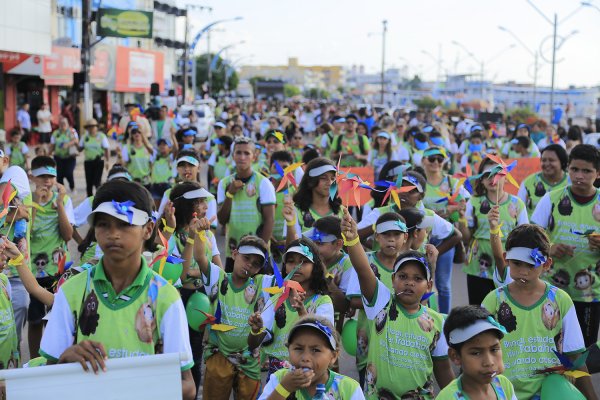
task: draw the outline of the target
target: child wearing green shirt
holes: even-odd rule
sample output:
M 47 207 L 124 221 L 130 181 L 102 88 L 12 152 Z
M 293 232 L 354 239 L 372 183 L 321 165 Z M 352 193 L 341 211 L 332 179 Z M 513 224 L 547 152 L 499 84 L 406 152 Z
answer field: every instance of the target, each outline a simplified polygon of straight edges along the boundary
M 277 262 L 281 262 L 282 251 L 285 246 L 286 232 L 285 219 L 283 215 L 283 211 L 286 202 L 290 202 L 295 192 L 295 188 L 291 183 L 287 183 L 287 185 L 280 190 L 276 192 L 276 198 L 274 224 L 271 245 L 271 253 Z M 270 180 L 273 185 L 273 187 L 277 189 L 284 178 L 281 174 L 281 171 L 284 170 L 293 163 L 292 155 L 286 151 L 276 151 L 271 156 L 269 161 L 270 165 Z
M 28 170 L 28 158 L 29 148 L 25 143 L 21 141 L 21 132 L 17 129 L 13 129 L 10 133 L 10 141 L 6 147 L 6 154 L 10 157 L 10 166 L 18 166 L 24 169 L 24 170 Z
M 506 333 L 506 329 L 495 320 L 486 309 L 479 306 L 470 305 L 453 308 L 444 323 L 444 333 L 448 340 L 448 353 L 452 362 L 462 370 L 461 375 L 455 379 L 438 394 L 437 399 L 444 400 L 464 399 L 517 400 L 513 386 L 509 379 L 500 374 L 505 370 L 502 358 L 501 340 Z
M 273 341 L 265 345 L 263 350 L 269 358 L 269 374 L 273 373 L 282 368 L 289 366 L 288 353 L 286 347 L 289 332 L 295 321 L 309 314 L 317 314 L 328 320 L 331 325 L 334 321 L 334 309 L 331 299 L 327 293 L 327 285 L 324 279 L 324 266 L 314 242 L 304 237 L 290 243 L 287 247 L 280 273 L 283 278 L 293 272 L 293 274 L 289 279 L 300 284 L 305 292 L 301 293 L 294 291 L 290 297 L 274 311 Z
M 291 367 L 281 369 L 271 375 L 259 400 L 278 400 L 292 398 L 299 400 L 308 400 L 318 398 L 338 400 L 364 400 L 364 396 L 360 387 L 356 381 L 346 376 L 331 371 L 339 356 L 340 341 L 339 336 L 328 319 L 315 315 L 310 315 L 297 321 L 290 330 L 287 346 Z
M 67 250 L 67 243 L 72 237 L 75 222 L 72 203 L 64 186 L 56 182 L 56 164 L 53 158 L 46 156 L 38 156 L 32 160 L 32 180 L 35 187 L 33 194 L 33 206 L 31 220 L 31 259 L 35 269 L 35 274 L 40 285 L 51 291 L 60 276 L 59 264 L 68 261 L 70 257 Z M 28 311 L 29 333 L 29 345 L 31 357 L 37 357 L 43 328 L 43 318 L 46 313 L 45 305 L 32 297 Z M 52 190 L 56 187 L 57 191 Z
M 561 364 L 555 353 L 561 353 L 574 360 L 586 349 L 573 302 L 566 292 L 541 280 L 540 276 L 551 267 L 553 260 L 549 257 L 550 243 L 543 229 L 536 225 L 526 224 L 516 227 L 506 238 L 506 252 L 500 255 L 502 248 L 497 232 L 493 234 L 495 258 L 504 260 L 503 264 L 508 266 L 511 282 L 493 291 L 486 296 L 482 304 L 507 330 L 502 342 L 503 359 L 505 367 L 504 375 L 513 383 L 517 399 L 538 399 L 544 382 L 545 374 L 538 374 L 539 370 Z M 596 399 L 589 375 L 576 380 L 576 387 L 589 399 Z
M 211 154 L 208 160 L 208 180 L 211 193 L 216 194 L 218 183 L 225 177 L 230 174 L 230 171 L 233 165 L 233 161 L 231 151 L 231 146 L 233 142 L 233 137 L 225 135 L 212 141 L 218 146 L 216 151 Z
M 41 343 L 41 353 L 50 364 L 79 362 L 87 372 L 90 368 L 95 372 L 106 369 L 104 359 L 167 353 L 184 353 L 188 357 L 181 362 L 182 393 L 184 400 L 195 400 L 196 392 L 190 370 L 193 364 L 188 335 L 185 311 L 177 290 L 159 275 L 151 270 L 142 256 L 143 245 L 153 241 L 154 224 L 152 220 L 153 203 L 150 193 L 137 183 L 115 180 L 101 186 L 95 196 L 89 221 L 97 241 L 104 253 L 98 264 L 75 276 L 62 285 L 56 294 L 52 311 Z
M 269 296 L 262 289 L 273 286 L 271 277 L 262 274 L 269 259 L 265 242 L 256 236 L 243 237 L 236 248 L 232 250 L 233 266 L 232 272 L 227 273 L 221 268 L 209 262 L 206 256 L 205 242 L 200 232 L 194 244 L 194 257 L 201 272 L 205 290 L 211 301 L 214 315 L 220 315 L 221 323 L 234 328 L 226 332 L 210 329 L 206 346 L 204 350 L 205 372 L 203 395 L 204 399 L 228 400 L 233 389 L 239 399 L 254 399 L 258 396 L 261 384 L 259 359 L 260 345 L 265 339 L 270 339 L 273 322 L 273 307 L 263 310 Z M 210 221 L 205 218 L 200 219 L 194 218 L 191 224 L 193 230 L 199 232 L 210 229 Z M 251 317 L 256 318 L 256 312 L 261 312 L 262 326 L 256 331 L 249 323 Z
M 86 133 L 81 136 L 78 147 L 84 154 L 84 166 L 86 181 L 86 186 L 87 196 L 92 196 L 94 187 L 98 189 L 100 185 L 104 168 L 108 171 L 110 154 L 110 146 L 106 135 L 102 132 L 98 132 L 98 123 L 94 118 L 90 118 L 85 125 Z
M 366 398 L 377 399 L 385 393 L 395 398 L 404 397 L 434 398 L 432 377 L 434 373 L 440 388 L 444 388 L 454 377 L 447 355 L 447 344 L 442 330 L 443 320 L 442 315 L 421 304 L 422 296 L 432 288 L 432 278 L 428 263 L 422 253 L 410 251 L 402 254 L 396 259 L 393 269 L 391 290 L 377 278 L 370 266 L 368 258 L 360 244 L 356 223 L 345 208 L 342 223 L 342 230 L 351 260 L 358 277 L 366 315 L 369 320 L 369 347 L 365 378 Z

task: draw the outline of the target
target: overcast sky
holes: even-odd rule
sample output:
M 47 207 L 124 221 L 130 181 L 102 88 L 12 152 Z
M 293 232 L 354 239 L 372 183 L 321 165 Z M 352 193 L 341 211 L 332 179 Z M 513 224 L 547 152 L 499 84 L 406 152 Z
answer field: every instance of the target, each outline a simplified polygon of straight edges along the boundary
M 552 26 L 524 0 L 420 0 L 416 1 L 388 0 L 295 0 L 177 0 L 180 6 L 189 3 L 214 7 L 212 12 L 192 10 L 190 20 L 193 26 L 191 36 L 207 24 L 215 20 L 243 16 L 243 20 L 218 25 L 225 30 L 211 34 L 211 51 L 242 40 L 246 43 L 234 47 L 227 56 L 233 61 L 244 56 L 239 64 L 284 65 L 289 57 L 297 57 L 302 65 L 364 65 L 367 72 L 379 72 L 381 67 L 381 43 L 382 19 L 388 19 L 386 55 L 386 67 L 408 66 L 409 74 L 418 74 L 429 80 L 435 80 L 438 71 L 435 60 L 421 52 L 426 51 L 437 59 L 441 45 L 442 73 L 479 73 L 481 66 L 451 41 L 459 42 L 484 64 L 484 76 L 497 82 L 513 80 L 519 82 L 532 82 L 534 57 L 508 34 L 497 29 L 500 24 L 512 31 L 533 51 L 538 50 L 542 42 L 544 55 L 551 60 Z M 558 36 L 568 36 L 576 29 L 578 33 L 568 38 L 557 53 L 557 60 L 564 60 L 557 64 L 556 80 L 558 88 L 570 85 L 587 86 L 600 86 L 600 10 L 588 7 L 584 7 L 558 26 Z M 533 0 L 538 8 L 551 19 L 556 11 L 560 22 L 579 6 L 580 2 L 573 0 Z M 541 59 L 537 84 L 550 86 L 551 66 Z M 206 39 L 200 39 L 196 54 L 206 51 Z M 600 0 L 591 0 L 599 8 Z

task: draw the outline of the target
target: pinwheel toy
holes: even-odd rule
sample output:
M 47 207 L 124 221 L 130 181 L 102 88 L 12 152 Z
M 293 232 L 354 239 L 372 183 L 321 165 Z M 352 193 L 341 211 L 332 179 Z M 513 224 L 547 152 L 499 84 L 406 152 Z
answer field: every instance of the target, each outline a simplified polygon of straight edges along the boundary
M 386 204 L 387 199 L 391 196 L 398 209 L 401 209 L 401 205 L 400 200 L 398 194 L 401 193 L 408 192 L 416 188 L 416 186 L 398 186 L 397 183 L 392 182 L 388 181 L 378 181 L 374 183 L 377 186 L 381 186 L 386 188 L 384 197 L 381 204 Z M 377 191 L 382 191 L 375 189 L 371 189 Z
M 4 218 L 7 214 L 9 209 L 9 204 L 18 192 L 12 190 L 11 180 L 9 179 L 5 186 L 1 197 L 2 199 L 3 208 L 0 212 L 0 218 Z
M 475 178 L 472 175 L 472 169 L 469 163 L 467 163 L 464 173 L 457 173 L 452 176 L 459 179 L 457 186 L 458 187 L 459 187 L 464 184 L 465 189 L 470 193 L 474 192 L 473 191 L 473 188 L 470 182 L 470 180 Z
M 557 357 L 561 365 L 546 368 L 538 370 L 534 373 L 538 374 L 551 373 L 555 373 L 568 376 L 577 379 L 584 376 L 590 376 L 590 374 L 586 372 L 579 370 L 584 365 L 589 354 L 589 350 L 580 355 L 576 360 L 572 361 L 564 354 L 560 353 L 553 349 L 553 351 Z
M 361 177 L 355 174 L 348 172 L 339 174 L 337 186 L 340 197 L 346 194 L 346 204 L 348 204 L 348 200 L 349 195 L 347 194 L 349 191 L 353 191 L 354 198 L 356 205 L 360 205 L 360 191 L 357 189 L 362 188 L 372 190 L 372 189 L 367 181 L 363 181 Z
M 162 276 L 169 281 L 175 282 L 177 277 L 182 274 L 180 269 L 178 273 L 174 273 L 173 276 L 165 277 L 165 269 L 166 263 L 170 263 L 171 266 L 183 263 L 184 260 L 178 257 L 169 254 L 169 246 L 168 242 L 159 229 L 158 232 L 163 248 L 151 263 L 156 272 Z M 157 261 L 159 262 L 157 270 L 154 266 Z
M 58 276 L 60 276 L 67 270 L 71 267 L 73 263 L 72 261 L 66 262 L 66 254 L 62 253 L 59 257 L 57 265 L 58 267 Z
M 517 164 L 517 161 L 515 160 L 510 164 L 507 165 L 501 158 L 495 155 L 491 154 L 487 154 L 487 157 L 497 164 L 490 172 L 490 178 L 493 178 L 493 183 L 496 184 L 501 177 L 505 176 L 509 182 L 515 186 L 518 190 L 519 185 L 510 173 L 514 168 Z
M 214 316 L 208 313 L 198 309 L 195 310 L 206 316 L 206 320 L 199 326 L 201 327 L 209 324 L 211 330 L 217 331 L 226 332 L 236 329 L 236 327 L 231 325 L 221 323 L 221 317 L 222 315 L 221 310 L 220 303 L 218 300 L 216 310 Z
M 440 203 L 447 202 L 447 205 L 452 206 L 458 205 L 458 202 L 463 198 L 457 199 L 460 195 L 460 181 L 454 194 L 448 194 L 441 191 L 439 189 L 436 191 L 438 195 L 443 196 L 435 203 Z M 458 211 L 453 211 L 449 216 L 450 221 L 455 222 L 459 221 L 459 215 Z
M 292 288 L 299 292 L 304 292 L 304 290 L 299 283 L 290 279 L 294 274 L 302 265 L 302 263 L 295 267 L 284 279 L 281 274 L 277 265 L 274 260 L 272 260 L 275 279 L 277 286 L 265 288 L 262 290 L 272 295 L 280 294 L 275 305 L 274 309 L 277 310 L 289 297 Z M 263 311 L 273 304 L 273 300 L 269 300 L 271 301 L 263 307 Z M 271 298 L 275 300 L 275 297 Z
M 291 184 L 295 188 L 297 187 L 297 183 L 295 179 L 294 174 L 295 170 L 304 164 L 300 162 L 294 163 L 290 165 L 284 169 L 277 161 L 274 161 L 274 164 L 278 173 L 281 178 L 281 180 L 278 186 L 276 191 L 279 192 L 287 188 Z

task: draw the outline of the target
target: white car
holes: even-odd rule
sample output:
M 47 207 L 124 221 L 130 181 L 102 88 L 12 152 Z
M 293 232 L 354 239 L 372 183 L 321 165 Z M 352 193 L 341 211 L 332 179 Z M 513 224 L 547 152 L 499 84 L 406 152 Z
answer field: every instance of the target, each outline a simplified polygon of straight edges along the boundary
M 215 121 L 213 109 L 209 101 L 201 100 L 202 101 L 197 101 L 192 105 L 184 104 L 179 107 L 179 113 L 180 117 L 178 123 L 183 127 L 190 127 L 189 112 L 194 110 L 198 118 L 194 125 L 197 131 L 196 137 L 196 141 L 204 141 L 208 138 L 211 128 Z

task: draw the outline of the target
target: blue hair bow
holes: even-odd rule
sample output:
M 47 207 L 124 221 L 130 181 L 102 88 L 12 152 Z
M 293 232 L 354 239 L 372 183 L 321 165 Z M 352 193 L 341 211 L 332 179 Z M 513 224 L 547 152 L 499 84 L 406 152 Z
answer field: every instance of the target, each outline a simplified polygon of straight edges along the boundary
M 536 268 L 540 266 L 546 262 L 547 258 L 541 253 L 537 247 L 531 250 L 530 256 L 534 262 L 534 264 Z
M 133 218 L 134 214 L 132 209 L 131 208 L 131 207 L 136 204 L 132 201 L 118 202 L 114 200 L 112 200 L 113 207 L 114 207 L 118 214 L 124 215 L 127 216 L 130 226 L 133 222 Z
M 307 258 L 312 259 L 314 257 L 312 252 L 309 247 L 303 244 L 299 244 L 299 246 L 302 250 L 303 253 Z
M 310 239 L 316 242 L 321 242 L 324 236 L 324 234 L 316 228 L 313 228 L 313 233 Z

